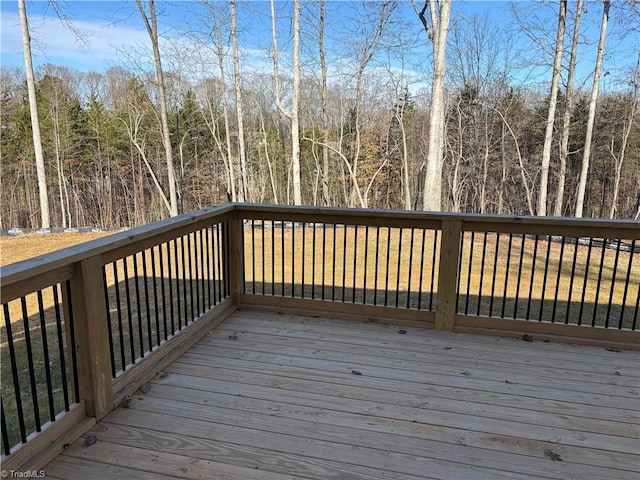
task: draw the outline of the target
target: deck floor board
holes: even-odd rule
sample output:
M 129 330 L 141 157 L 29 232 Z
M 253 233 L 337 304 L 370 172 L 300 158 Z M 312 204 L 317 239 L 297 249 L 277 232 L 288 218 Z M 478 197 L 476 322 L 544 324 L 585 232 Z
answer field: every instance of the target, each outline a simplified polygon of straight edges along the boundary
M 640 355 L 635 352 L 612 352 L 602 348 L 564 345 L 403 328 L 382 325 L 244 311 L 238 311 L 150 382 L 150 391 L 133 395 L 127 408 L 119 407 L 89 432 L 98 442 L 88 447 L 80 438 L 45 468 L 48 476 L 62 480 L 79 478 L 329 479 L 571 479 L 596 478 L 637 479 L 640 474 Z

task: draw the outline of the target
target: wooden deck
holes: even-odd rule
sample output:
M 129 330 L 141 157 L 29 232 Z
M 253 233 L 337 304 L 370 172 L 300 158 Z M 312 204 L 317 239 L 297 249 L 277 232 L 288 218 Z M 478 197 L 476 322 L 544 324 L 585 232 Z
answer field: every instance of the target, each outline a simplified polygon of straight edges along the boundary
M 425 330 L 333 320 L 238 311 L 131 398 L 44 468 L 48 477 L 62 479 L 196 479 L 426 479 L 638 479 L 640 474 L 640 353 Z

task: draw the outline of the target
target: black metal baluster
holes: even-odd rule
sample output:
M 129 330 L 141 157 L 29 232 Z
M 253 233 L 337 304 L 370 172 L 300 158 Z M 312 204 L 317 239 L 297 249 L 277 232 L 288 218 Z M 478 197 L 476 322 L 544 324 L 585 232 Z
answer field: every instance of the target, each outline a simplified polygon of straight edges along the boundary
M 142 253 L 142 266 L 143 270 L 144 292 L 146 313 L 147 323 L 147 338 L 149 347 L 149 351 L 153 351 L 152 337 L 151 314 L 150 310 L 149 293 L 148 284 L 147 261 L 147 250 Z M 153 247 L 149 249 L 151 252 Z
M 475 243 L 475 231 L 471 231 L 471 235 L 469 253 L 468 276 L 467 281 L 466 292 L 465 307 L 464 312 L 467 316 L 469 309 L 469 304 L 471 293 L 470 289 L 471 287 L 472 270 L 473 260 L 474 255 L 473 254 Z
M 228 292 L 226 287 L 227 281 L 226 276 L 227 278 L 228 267 L 230 259 L 229 251 L 231 246 L 228 244 L 227 233 L 229 226 L 229 222 L 226 221 L 219 224 L 218 235 L 218 259 L 219 269 L 220 289 L 219 293 L 222 298 L 226 298 Z
M 266 248 L 265 243 L 265 220 L 262 220 L 262 228 L 261 232 L 262 242 L 261 250 L 262 260 L 262 294 L 265 295 L 266 293 L 266 263 L 265 252 Z M 304 250 L 304 243 L 303 248 Z M 304 258 L 304 253 L 303 256 Z M 304 294 L 303 297 L 304 299 Z
M 357 251 L 358 229 L 359 225 L 354 225 L 354 244 L 353 253 L 353 280 L 352 303 L 356 303 L 357 269 Z
M 198 231 L 200 249 L 199 247 L 200 257 L 200 286 L 202 297 L 201 309 L 200 313 L 204 314 L 208 309 L 206 304 L 205 281 L 205 263 L 204 254 L 205 246 L 203 238 L 203 228 Z
M 346 262 L 347 250 L 347 231 L 348 227 L 345 223 L 344 227 L 343 248 L 343 263 L 342 270 L 343 274 L 342 283 L 342 302 L 346 302 L 346 272 L 347 266 Z
M 180 239 L 180 255 L 182 263 L 182 279 L 183 307 L 184 309 L 181 315 L 178 316 L 178 330 L 182 330 L 183 326 L 182 320 L 184 320 L 184 326 L 188 325 L 189 309 L 189 304 L 188 299 L 189 297 L 187 292 L 188 288 L 187 265 L 186 257 L 185 252 L 185 240 L 183 235 Z
M 73 307 L 71 289 L 71 283 L 69 279 L 65 283 L 65 295 L 67 299 L 66 303 L 68 306 L 68 316 L 67 320 L 69 327 L 71 347 L 70 349 L 71 355 L 71 361 L 74 395 L 74 402 L 80 402 L 79 384 L 78 377 L 78 365 L 76 353 L 75 325 L 73 311 Z
M 588 277 L 590 266 L 590 262 L 593 243 L 593 239 L 594 238 L 590 237 L 588 246 L 586 263 L 585 264 L 585 269 L 583 286 L 580 305 L 578 320 L 578 325 L 582 325 L 582 318 L 585 302 L 587 282 L 588 282 Z
M 632 316 L 633 320 L 631 330 L 635 331 L 638 319 L 638 315 L 640 306 L 640 287 L 637 293 L 635 309 L 634 311 L 634 315 Z
M 516 289 L 516 293 L 514 305 L 514 312 L 513 316 L 514 320 L 517 316 L 519 297 L 520 293 L 520 289 L 522 277 L 523 263 L 524 254 L 526 239 L 526 237 L 523 233 L 521 236 L 521 244 L 518 267 L 518 275 Z
M 291 226 L 291 298 L 295 298 L 295 271 L 296 259 L 295 240 L 295 236 L 296 222 L 292 219 Z
M 37 433 L 41 431 L 41 425 L 38 400 L 37 389 L 35 378 L 35 370 L 33 360 L 33 353 L 31 341 L 30 329 L 27 308 L 26 299 L 24 296 L 20 298 L 22 310 L 22 317 L 24 329 L 25 342 L 27 354 L 27 359 L 33 407 L 35 424 Z
M 285 297 L 285 223 L 283 219 L 281 222 L 281 291 L 281 296 Z
M 64 344 L 62 328 L 62 320 L 58 289 L 58 285 L 52 286 L 54 303 L 54 308 L 56 320 L 56 326 L 58 345 L 61 379 L 63 394 L 64 405 L 65 411 L 69 411 L 69 400 L 68 383 L 66 367 L 66 359 L 64 349 Z M 113 347 L 110 328 L 109 324 L 110 353 L 111 361 L 112 376 L 115 377 L 115 371 L 113 367 L 114 363 L 113 358 Z M 104 277 L 104 266 L 102 269 Z M 106 289 L 106 280 L 104 283 Z
M 196 318 L 196 314 L 194 302 L 194 292 L 193 285 L 194 281 L 193 260 L 191 240 L 192 233 L 186 235 L 187 246 L 186 259 L 184 255 L 184 236 L 183 238 L 183 260 L 186 260 L 188 271 L 189 300 L 190 309 L 190 317 L 188 316 L 189 312 L 185 312 L 184 326 L 186 326 L 192 322 Z M 196 304 L 198 300 L 198 294 L 196 290 Z
M 171 264 L 171 255 L 170 242 L 166 242 L 167 260 L 167 282 L 169 286 L 169 308 L 171 331 L 171 336 L 175 331 L 175 316 L 174 307 L 173 282 Z M 162 246 L 160 246 L 159 251 L 160 272 L 162 297 L 162 302 L 164 337 L 165 342 L 168 338 L 168 328 L 166 310 L 166 299 L 164 275 L 164 263 Z M 177 263 L 176 265 L 176 278 L 177 276 Z
M 122 310 L 120 292 L 118 273 L 117 261 L 113 261 L 112 265 L 114 276 L 116 298 L 117 312 L 118 326 L 121 367 L 122 371 L 125 371 L 126 365 L 124 343 L 123 325 L 122 318 Z
M 499 254 L 500 234 L 499 232 L 496 232 L 496 245 L 494 253 L 494 261 L 492 278 L 491 293 L 489 311 L 489 317 L 493 317 L 493 309 L 495 294 L 496 278 L 497 274 Z
M 224 241 L 221 241 L 221 247 L 224 251 L 221 254 L 220 258 L 220 262 L 222 262 L 222 258 L 224 255 L 224 267 L 221 263 L 220 274 L 221 274 L 224 286 L 224 295 L 226 299 L 230 294 L 230 272 L 229 274 L 230 266 L 230 235 L 229 222 L 227 221 L 223 223 L 223 228 L 221 234 L 224 237 Z M 223 247 L 226 245 L 228 246 L 227 248 Z
M 102 266 L 103 288 L 105 299 L 106 312 L 108 333 L 111 367 L 112 378 L 116 378 L 115 360 L 113 336 L 113 330 L 109 296 L 106 273 L 106 266 Z M 57 309 L 56 316 L 57 314 L 58 319 L 60 315 L 57 294 L 57 289 L 54 289 L 54 296 Z M 62 332 L 59 326 L 59 342 L 62 348 L 61 338 Z M 63 352 L 61 349 L 61 364 L 64 364 L 63 359 Z M 65 396 L 66 394 L 66 385 L 65 387 Z M 66 399 L 67 403 L 68 399 Z
M 363 299 L 362 303 L 366 305 L 367 293 L 367 282 L 368 260 L 368 255 L 369 247 L 368 249 L 369 233 L 369 225 L 365 225 L 364 258 L 363 282 Z
M 567 307 L 565 315 L 565 319 L 564 323 L 567 324 L 569 323 L 571 304 L 572 302 L 575 273 L 577 262 L 577 257 L 579 241 L 579 237 L 576 237 L 574 242 L 571 242 L 574 244 L 574 248 L 570 278 L 570 282 L 568 294 Z
M 399 293 L 401 273 L 402 246 L 403 238 L 403 227 L 399 227 L 398 246 L 398 257 L 396 273 L 396 289 L 395 308 L 398 308 L 399 304 Z
M 609 321 L 611 312 L 611 308 L 613 301 L 616 279 L 616 275 L 618 268 L 619 255 L 620 253 L 621 239 L 617 239 L 616 252 L 614 261 L 610 292 L 605 322 L 605 328 L 609 328 Z
M 131 302 L 129 280 L 127 258 L 123 258 L 123 262 L 124 280 L 126 299 L 128 320 L 129 344 L 131 360 L 131 363 L 134 364 L 136 359 L 135 355 L 134 340 L 133 317 L 131 306 Z
M 480 314 L 481 307 L 483 296 L 483 286 L 485 270 L 486 249 L 487 245 L 487 240 L 488 232 L 484 231 L 483 234 L 483 244 L 481 260 L 480 267 L 480 279 L 478 291 L 478 300 L 476 313 L 479 317 Z
M 215 293 L 213 293 L 213 299 L 212 296 L 212 289 L 213 285 L 215 285 L 212 281 L 212 263 L 215 257 L 215 253 L 213 249 L 213 246 L 211 234 L 211 227 L 207 227 L 204 232 L 206 245 L 205 254 L 207 286 L 207 301 L 208 309 L 212 308 L 216 303 L 215 297 Z M 255 275 L 254 277 L 254 290 L 255 288 Z
M 312 280 L 311 284 L 312 288 L 311 295 L 311 299 L 315 299 L 315 288 L 316 266 L 316 227 L 315 222 L 312 225 L 313 230 L 312 233 Z
M 456 288 L 456 293 L 455 312 L 457 313 L 462 312 L 461 305 L 460 307 L 462 284 L 462 276 L 461 278 L 465 244 L 465 232 L 461 232 L 460 241 L 460 260 L 458 263 L 458 273 L 457 271 L 458 284 Z
M 156 345 L 160 346 L 160 309 L 158 303 L 158 280 L 156 266 L 156 247 L 151 247 L 151 278 L 153 278 L 153 307 L 154 315 L 156 322 Z M 157 245 L 158 248 L 161 248 L 160 245 Z M 162 300 L 164 303 L 164 298 Z M 166 323 L 166 317 L 165 320 Z M 166 326 L 165 329 L 166 332 Z
M 271 219 L 271 271 L 272 275 L 271 282 L 271 295 L 275 297 L 275 221 Z
M 374 305 L 377 305 L 378 289 L 378 278 L 379 262 L 380 240 L 380 226 L 376 226 L 375 255 L 374 279 Z
M 533 256 L 532 261 L 532 265 L 530 279 L 529 291 L 525 319 L 528 320 L 530 319 L 530 313 L 532 301 L 534 284 L 535 276 L 535 269 L 537 261 L 537 253 L 539 241 L 539 235 L 535 235 Z
M 326 263 L 326 223 L 323 222 L 322 227 L 322 274 L 321 295 L 321 299 L 325 301 L 325 285 Z
M 211 227 L 215 230 L 212 231 L 211 242 L 212 256 L 211 261 L 212 273 L 211 277 L 212 279 L 213 301 L 214 305 L 216 305 L 220 302 L 219 293 L 219 289 L 221 289 L 221 284 L 219 287 L 218 282 L 219 276 L 217 272 L 217 261 L 219 256 L 218 243 L 218 235 L 217 233 L 219 226 L 218 224 Z
M 601 256 L 596 287 L 596 294 L 594 304 L 591 325 L 593 328 L 595 325 L 597 314 L 599 297 L 600 295 L 602 275 L 604 264 L 606 245 L 608 239 L 604 238 L 601 250 Z
M 620 317 L 618 323 L 618 329 L 622 329 L 624 317 L 624 313 L 626 308 L 626 304 L 631 274 L 636 242 L 636 240 L 633 240 L 631 246 L 627 271 L 623 296 L 621 304 L 621 310 Z M 640 298 L 640 286 L 639 284 L 638 294 L 638 298 Z
M 38 289 L 37 293 L 37 297 L 39 314 L 41 331 L 45 373 L 49 411 L 49 417 L 51 422 L 55 421 L 55 411 L 53 393 L 53 389 L 51 373 L 49 352 L 47 335 L 46 322 L 45 318 L 42 291 Z
M 503 295 L 503 299 L 501 313 L 501 318 L 506 318 L 505 315 L 508 291 L 508 284 L 510 273 L 510 262 L 512 251 L 512 247 L 513 233 L 509 233 L 508 247 L 506 265 L 504 286 Z
M 0 399 L 1 423 L 1 427 L 2 443 L 3 451 L 4 455 L 10 455 L 11 451 L 10 452 L 10 447 L 7 428 L 6 427 L 6 421 L 4 408 L 3 403 Z
M 430 292 L 429 307 L 429 311 L 433 311 L 434 288 L 435 282 L 435 278 L 436 260 L 437 256 L 436 255 L 438 247 L 438 240 L 439 232 L 437 229 L 435 232 L 433 245 L 432 252 L 432 266 L 431 271 Z
M 418 296 L 417 303 L 417 309 L 420 310 L 422 309 L 421 303 L 422 303 L 423 284 L 424 270 L 425 246 L 426 236 L 426 229 L 422 229 L 422 235 L 420 251 L 421 253 L 419 280 Z
M 251 222 L 251 274 L 252 282 L 251 293 L 256 294 L 256 221 L 252 217 Z M 247 287 L 245 284 L 244 289 L 244 293 L 247 293 Z
M 21 395 L 20 383 L 19 379 L 15 348 L 13 339 L 12 328 L 8 304 L 4 303 L 3 307 L 5 322 L 5 326 L 11 366 L 12 377 L 16 402 L 16 408 L 22 444 L 27 442 L 26 437 L 27 437 L 24 419 L 23 405 Z
M 302 280 L 301 285 L 302 287 L 301 298 L 305 298 L 306 279 L 305 275 L 306 255 L 306 223 L 302 221 L 302 261 L 301 270 Z
M 543 277 L 543 282 L 542 286 L 541 295 L 539 315 L 538 321 L 542 321 L 543 317 L 543 311 L 546 291 L 546 287 L 548 275 L 548 270 L 550 257 L 551 243 L 551 237 L 547 235 L 547 247 Z
M 333 258 L 332 265 L 332 301 L 335 301 L 336 274 L 336 235 L 337 225 L 333 223 L 333 238 L 332 249 L 333 253 L 332 254 Z
M 181 322 L 180 318 L 182 314 L 181 303 L 181 296 L 180 289 L 181 291 L 180 271 L 180 267 L 178 249 L 178 243 L 177 238 L 173 240 L 174 254 L 174 263 L 176 282 L 176 311 L 177 329 L 180 329 Z M 173 317 L 172 315 L 171 331 L 171 335 L 174 335 L 176 332 L 176 326 L 173 321 Z M 182 284 L 183 289 L 186 287 Z
M 386 260 L 385 279 L 384 302 L 384 306 L 388 306 L 389 279 L 390 256 L 391 242 L 391 227 L 387 227 L 387 239 Z
M 140 358 L 144 357 L 144 351 L 143 330 L 142 326 L 141 305 L 138 269 L 137 264 L 138 258 L 137 260 L 138 253 L 134 253 L 133 258 L 134 273 L 135 285 L 135 292 L 137 313 L 138 325 L 138 337 L 140 344 Z
M 555 319 L 557 304 L 558 303 L 559 289 L 562 273 L 562 268 L 564 261 L 564 251 L 567 237 L 563 236 L 561 241 L 561 245 L 559 257 L 556 283 L 551 318 L 551 322 L 555 324 Z

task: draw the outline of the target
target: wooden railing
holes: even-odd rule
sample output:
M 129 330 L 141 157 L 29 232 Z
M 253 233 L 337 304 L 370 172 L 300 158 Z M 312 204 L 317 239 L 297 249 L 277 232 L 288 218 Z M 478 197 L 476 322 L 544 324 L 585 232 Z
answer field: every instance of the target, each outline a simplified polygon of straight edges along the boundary
M 345 318 L 465 332 L 486 333 L 607 346 L 611 348 L 640 348 L 638 317 L 640 296 L 640 226 L 639 222 L 469 215 L 345 209 L 228 204 L 127 231 L 3 268 L 1 274 L 4 323 L 2 327 L 2 466 L 3 470 L 38 469 L 123 401 L 239 307 Z

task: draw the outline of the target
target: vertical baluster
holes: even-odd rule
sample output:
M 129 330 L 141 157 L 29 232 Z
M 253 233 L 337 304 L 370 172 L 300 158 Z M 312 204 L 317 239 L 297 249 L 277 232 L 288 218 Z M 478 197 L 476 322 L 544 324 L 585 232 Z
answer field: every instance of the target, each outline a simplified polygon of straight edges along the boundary
M 63 397 L 65 411 L 69 411 L 69 400 L 68 381 L 66 367 L 66 361 L 64 349 L 64 344 L 62 328 L 62 319 L 60 307 L 60 303 L 58 289 L 58 285 L 54 285 L 52 288 L 54 303 L 54 308 L 56 320 L 56 329 L 58 344 L 59 359 Z M 109 348 L 111 359 L 112 376 L 115 377 L 115 371 L 113 367 L 114 363 L 113 354 L 113 345 L 111 336 L 110 323 L 109 325 L 109 332 L 110 348 Z M 104 276 L 104 266 L 102 270 Z M 104 284 L 106 287 L 106 280 Z
M 27 437 L 24 419 L 23 403 L 22 402 L 20 382 L 18 374 L 18 369 L 15 348 L 12 331 L 12 326 L 8 304 L 3 304 L 3 309 L 5 321 L 6 337 L 6 341 L 8 345 L 9 351 L 14 392 L 16 403 L 16 409 L 18 420 L 21 440 L 23 444 L 27 442 L 26 437 Z
M 618 329 L 622 329 L 624 321 L 624 315 L 628 293 L 634 255 L 636 243 L 636 240 L 633 240 L 630 248 L 629 255 L 629 261 L 628 263 L 623 296 L 621 304 L 621 309 L 620 316 L 618 322 Z M 638 298 L 640 298 L 640 287 L 639 285 L 638 294 Z
M 606 315 L 605 322 L 605 328 L 609 328 L 611 310 L 611 306 L 612 306 L 615 287 L 616 280 L 616 276 L 618 268 L 619 257 L 621 244 L 621 239 L 617 239 L 615 259 L 614 260 L 614 264 L 612 270 L 612 278 L 611 282 L 609 298 Z
M 51 373 L 49 352 L 47 334 L 45 315 L 43 301 L 42 290 L 37 290 L 37 298 L 41 332 L 42 340 L 42 345 L 44 361 L 45 377 L 47 388 L 47 395 L 49 411 L 49 417 L 50 421 L 55 421 L 55 413 L 53 387 Z

